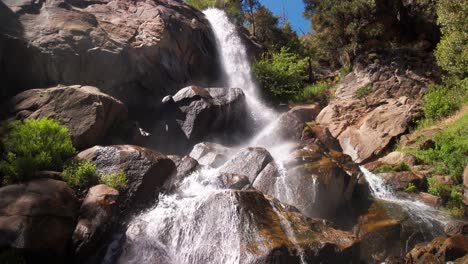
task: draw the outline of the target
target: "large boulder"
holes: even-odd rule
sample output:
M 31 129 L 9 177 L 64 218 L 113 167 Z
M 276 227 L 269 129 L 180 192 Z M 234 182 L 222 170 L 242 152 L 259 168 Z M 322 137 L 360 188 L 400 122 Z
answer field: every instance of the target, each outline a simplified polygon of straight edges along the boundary
M 99 176 L 106 174 L 123 171 L 125 173 L 128 180 L 127 188 L 121 194 L 118 205 L 121 211 L 128 209 L 140 209 L 154 202 L 167 179 L 176 174 L 176 167 L 173 161 L 167 157 L 161 154 L 145 148 L 131 145 L 115 145 L 111 146 L 96 146 L 79 153 L 76 158 L 79 160 L 92 160 L 96 165 Z
M 204 88 L 197 86 L 190 86 L 182 89 L 173 96 L 173 100 L 182 114 L 180 117 L 176 117 L 177 121 L 188 140 L 192 142 L 199 142 L 206 139 L 229 136 L 231 137 L 237 133 L 244 134 L 248 120 L 248 113 L 244 94 L 241 88 Z
M 244 175 L 248 177 L 250 182 L 253 183 L 257 177 L 268 164 L 273 161 L 273 158 L 267 150 L 263 148 L 253 148 L 249 147 L 249 148 L 242 150 L 239 152 L 222 166 L 219 169 L 220 172 L 225 173 L 231 173 L 235 174 Z
M 104 184 L 100 184 L 89 189 L 86 197 L 82 203 L 79 214 L 78 222 L 73 234 L 73 246 L 76 257 L 85 257 L 93 252 L 96 248 L 102 237 L 111 225 L 111 219 L 113 215 L 113 211 L 119 194 L 117 190 Z
M 406 256 L 407 263 L 428 263 L 428 259 L 435 261 L 432 263 L 445 263 L 454 261 L 467 255 L 468 253 L 468 237 L 460 234 L 449 237 L 438 237 L 428 243 L 418 245 L 411 250 Z
M 353 72 L 346 76 L 339 84 L 333 101 L 321 111 L 315 120 L 328 128 L 333 136 L 339 140 L 344 152 L 349 155 L 358 163 L 368 160 L 384 152 L 396 139 L 407 131 L 411 125 L 413 120 L 421 116 L 421 106 L 423 95 L 428 91 L 428 85 L 438 78 L 428 73 L 438 72 L 434 68 L 433 57 L 422 54 L 408 54 L 397 56 L 390 54 L 372 54 L 376 59 L 369 62 L 364 55 L 358 58 Z M 358 99 L 357 92 L 368 91 L 364 98 Z
M 233 154 L 234 150 L 219 144 L 215 143 L 205 142 L 201 142 L 203 143 L 196 144 L 190 152 L 189 156 L 198 161 L 198 163 L 205 166 L 209 166 L 215 168 L 219 167 L 225 163 L 229 158 Z
M 28 90 L 17 95 L 10 100 L 10 112 L 18 118 L 32 118 L 37 119 L 46 117 L 57 120 L 69 129 L 73 144 L 76 148 L 81 149 L 87 148 L 103 142 L 106 136 L 110 133 L 113 126 L 125 122 L 127 117 L 127 109 L 120 101 L 110 96 L 103 93 L 96 87 L 75 85 L 73 86 L 61 86 L 45 89 L 36 89 Z
M 138 263 L 145 261 L 166 263 L 173 261 L 179 263 L 191 262 L 202 263 L 227 263 L 231 262 L 250 263 L 302 263 L 301 259 L 308 263 L 345 263 L 351 261 L 355 244 L 352 234 L 331 228 L 321 220 L 308 218 L 294 210 L 290 210 L 275 200 L 270 200 L 261 193 L 255 190 L 228 190 L 217 192 L 213 192 L 199 200 L 195 208 L 189 207 L 176 208 L 176 212 L 172 212 L 171 207 L 164 211 L 164 215 L 159 215 L 152 212 L 145 213 L 130 223 L 119 261 L 123 263 L 131 262 Z M 182 250 L 188 247 L 192 250 Z
M 218 62 L 215 39 L 209 24 L 202 13 L 187 5 L 183 1 L 165 0 L 136 1 L 120 0 L 87 1 L 73 0 L 41 1 L 3 1 L 0 16 L 4 23 L 0 23 L 0 33 L 5 39 L 0 73 L 4 73 L 10 88 L 8 91 L 14 94 L 18 89 L 28 89 L 60 84 L 83 84 L 97 86 L 107 93 L 121 100 L 131 109 L 153 109 L 164 95 L 173 93 L 181 87 L 190 83 L 208 85 L 217 79 L 221 68 Z
M 35 253 L 45 256 L 63 256 L 71 242 L 71 238 L 74 228 L 79 206 L 77 199 L 74 195 L 73 191 L 65 182 L 49 179 L 40 179 L 24 183 L 11 185 L 0 188 L 0 248 L 11 248 L 23 250 L 29 253 Z
M 270 162 L 260 173 L 253 183 L 253 187 L 268 195 L 272 195 L 283 203 L 292 205 L 298 208 L 301 212 L 310 217 L 333 218 L 350 202 L 357 179 L 358 169 L 346 166 L 341 166 L 338 154 L 334 154 L 337 158 L 325 153 L 316 145 L 308 145 L 294 151 L 288 161 L 284 163 L 286 170 L 281 168 L 274 162 Z

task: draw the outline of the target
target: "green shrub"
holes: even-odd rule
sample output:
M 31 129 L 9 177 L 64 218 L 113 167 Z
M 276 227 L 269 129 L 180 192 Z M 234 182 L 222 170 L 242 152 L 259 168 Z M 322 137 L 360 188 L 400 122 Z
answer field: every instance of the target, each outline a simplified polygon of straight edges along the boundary
M 90 161 L 84 161 L 82 162 L 73 162 L 66 166 L 62 174 L 63 179 L 70 187 L 75 188 L 83 188 L 91 186 L 93 184 L 97 183 L 97 171 L 96 167 L 94 163 Z
M 328 91 L 330 88 L 330 84 L 326 82 L 318 82 L 318 83 L 311 85 L 306 86 L 303 90 L 297 93 L 294 97 L 294 101 L 299 102 L 310 102 L 308 101 L 318 102 L 323 104 L 326 105 L 328 101 Z
M 436 174 L 440 174 L 453 175 L 459 183 L 465 166 L 468 162 L 468 128 L 468 114 L 465 114 L 444 130 L 437 133 L 434 138 L 435 146 L 433 149 L 413 151 L 413 154 L 426 163 L 433 165 Z
M 459 110 L 462 105 L 464 100 L 462 95 L 464 91 L 462 89 L 458 89 L 457 85 L 454 85 L 454 87 L 448 87 L 448 85 L 434 85 L 436 86 L 431 86 L 429 91 L 424 97 L 424 103 L 423 108 L 426 118 L 436 120 L 441 118 L 446 117 L 458 110 Z
M 287 48 L 282 48 L 279 52 L 271 54 L 264 54 L 263 58 L 255 63 L 253 66 L 253 71 L 260 84 L 267 92 L 271 96 L 279 100 L 286 100 L 293 99 L 295 95 L 301 92 L 305 82 L 304 81 L 307 75 L 306 69 L 308 58 L 300 59 L 298 55 L 290 52 Z
M 454 216 L 455 217 L 463 217 L 465 213 L 464 205 L 463 200 L 463 195 L 461 190 L 461 186 L 455 186 L 451 189 L 449 201 L 447 202 L 446 206 L 449 210 L 450 215 Z
M 372 92 L 372 88 L 371 85 L 367 85 L 358 89 L 355 93 L 355 98 L 359 99 L 363 99 L 364 98 Z
M 128 183 L 128 180 L 126 175 L 125 172 L 121 171 L 120 172 L 116 172 L 104 175 L 100 178 L 101 183 L 105 184 L 109 186 L 118 190 L 122 190 L 126 188 Z
M 373 170 L 374 173 L 382 173 L 395 172 L 399 172 L 410 171 L 410 168 L 406 163 L 402 162 L 398 164 L 393 166 L 385 164 L 378 167 Z
M 76 151 L 72 144 L 67 127 L 62 126 L 56 121 L 46 118 L 36 120 L 27 119 L 23 121 L 12 121 L 7 125 L 9 132 L 2 140 L 4 147 L 5 154 L 0 163 L 0 169 L 5 176 L 4 181 L 11 183 L 28 180 L 33 177 L 36 172 L 42 170 L 61 170 L 65 161 L 74 155 Z
M 404 191 L 407 192 L 412 192 L 414 193 L 419 191 L 416 186 L 412 183 L 409 183 L 409 184 L 405 189 Z

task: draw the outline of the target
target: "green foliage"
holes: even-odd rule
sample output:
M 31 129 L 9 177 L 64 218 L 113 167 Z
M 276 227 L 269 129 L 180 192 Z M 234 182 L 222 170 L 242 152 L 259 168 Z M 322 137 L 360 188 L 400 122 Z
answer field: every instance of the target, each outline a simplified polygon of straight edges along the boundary
M 414 193 L 419 192 L 419 191 L 416 186 L 412 183 L 409 183 L 407 187 L 406 187 L 404 191 L 407 192 L 412 192 Z
M 464 213 L 463 195 L 461 190 L 461 186 L 453 186 L 440 183 L 433 177 L 429 177 L 428 180 L 428 193 L 441 197 L 445 204 L 446 210 L 450 214 L 455 217 L 463 217 Z
M 348 66 L 345 66 L 341 67 L 339 71 L 339 75 L 341 79 L 345 77 L 347 75 L 352 72 L 352 67 Z
M 0 162 L 0 169 L 5 176 L 4 180 L 7 184 L 21 181 L 25 181 L 33 177 L 36 172 L 42 170 L 61 170 L 65 161 L 75 154 L 76 151 L 72 144 L 67 127 L 62 126 L 56 121 L 46 118 L 36 120 L 27 119 L 23 121 L 13 121 L 8 124 L 9 133 L 2 140 L 5 151 L 5 155 Z
M 120 172 L 116 172 L 104 175 L 101 177 L 100 181 L 105 184 L 109 186 L 118 190 L 122 190 L 126 188 L 128 183 L 128 180 L 126 175 L 125 172 L 121 171 Z
M 429 119 L 436 120 L 441 118 L 446 117 L 452 114 L 456 111 L 460 109 L 466 99 L 466 95 L 468 94 L 468 78 L 464 80 L 456 82 L 446 82 L 446 84 L 441 85 L 437 85 L 431 86 L 429 92 L 425 95 L 423 109 L 424 109 L 425 117 Z
M 317 82 L 317 83 L 310 85 L 306 86 L 303 90 L 299 91 L 294 97 L 294 101 L 301 102 L 318 102 L 322 104 L 322 105 L 326 105 L 328 102 L 329 96 L 328 92 L 331 86 L 329 83 L 325 82 Z
M 88 187 L 93 184 L 97 183 L 97 171 L 96 167 L 94 163 L 90 161 L 85 161 L 81 162 L 73 162 L 67 165 L 62 173 L 62 177 L 65 182 L 71 187 L 76 189 L 80 189 Z
M 378 167 L 373 170 L 374 173 L 382 173 L 395 172 L 399 172 L 410 171 L 411 170 L 409 166 L 406 163 L 402 162 L 394 166 L 385 164 Z
M 439 0 L 437 6 L 438 24 L 441 26 L 442 36 L 441 40 L 436 49 L 435 55 L 439 65 L 448 72 L 461 78 L 466 78 L 468 71 L 468 16 L 466 15 L 468 12 L 468 1 Z
M 411 152 L 423 161 L 434 166 L 435 173 L 441 174 L 452 175 L 460 182 L 464 167 L 468 162 L 468 130 L 466 129 L 468 126 L 468 114 L 465 114 L 444 130 L 437 133 L 434 138 L 435 146 L 433 149 L 413 151 L 407 151 Z
M 304 81 L 307 74 L 306 71 L 307 62 L 308 58 L 300 59 L 298 55 L 290 52 L 287 48 L 282 48 L 279 53 L 268 54 L 264 54 L 263 58 L 255 63 L 253 66 L 253 71 L 257 79 L 263 88 L 267 90 L 267 92 L 275 98 L 281 100 L 287 100 L 292 98 L 297 94 L 301 92 L 301 90 L 304 86 Z
M 358 89 L 355 93 L 355 98 L 359 99 L 363 99 L 364 98 L 372 92 L 372 88 L 369 84 Z

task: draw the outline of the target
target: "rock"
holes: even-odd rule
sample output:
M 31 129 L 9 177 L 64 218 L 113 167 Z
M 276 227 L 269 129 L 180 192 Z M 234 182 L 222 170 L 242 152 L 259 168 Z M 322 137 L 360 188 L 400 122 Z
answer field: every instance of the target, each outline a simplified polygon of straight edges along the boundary
M 453 221 L 449 221 L 446 225 L 444 231 L 448 236 L 452 236 L 460 234 L 465 236 L 468 235 L 468 222 L 459 220 L 451 220 Z
M 127 115 L 127 109 L 121 102 L 114 98 L 101 92 L 98 88 L 88 86 L 73 85 L 75 86 L 61 86 L 45 89 L 36 89 L 28 90 L 17 95 L 10 101 L 11 112 L 18 118 L 30 118 L 37 119 L 46 117 L 55 119 L 64 125 L 68 127 L 74 146 L 79 149 L 90 147 L 103 142 L 106 136 L 110 134 L 112 127 L 126 121 Z
M 243 150 L 242 150 L 233 157 L 222 166 L 219 168 L 219 172 L 224 173 L 231 173 L 235 174 L 244 175 L 248 177 L 250 182 L 253 183 L 259 174 L 273 159 L 269 152 L 263 148 L 248 148 Z
M 177 120 L 182 130 L 189 140 L 196 143 L 209 138 L 225 136 L 225 131 L 230 131 L 230 137 L 238 133 L 245 134 L 248 117 L 244 92 L 239 88 L 204 88 L 196 86 L 190 86 L 182 89 L 172 97 L 182 114 Z
M 342 152 L 342 149 L 340 145 L 338 140 L 335 139 L 327 128 L 319 124 L 313 124 L 307 123 L 302 138 L 302 142 L 307 142 L 311 140 L 310 142 L 320 145 L 322 148 L 332 150 L 339 152 Z
M 219 144 L 206 142 L 201 142 L 203 143 L 196 144 L 193 148 L 189 155 L 189 156 L 198 161 L 198 163 L 205 166 L 209 166 L 214 168 L 218 168 L 226 162 L 232 154 L 233 150 L 224 146 Z
M 389 165 L 397 165 L 403 162 L 404 163 L 410 166 L 413 166 L 417 164 L 417 159 L 413 155 L 396 151 L 394 151 L 379 159 L 377 160 L 383 163 L 385 163 Z
M 292 205 L 299 209 L 302 213 L 310 217 L 318 217 L 328 219 L 333 218 L 339 211 L 345 207 L 350 200 L 357 178 L 357 174 L 353 176 L 349 176 L 343 168 L 339 166 L 337 162 L 323 153 L 317 145 L 308 145 L 292 153 L 290 160 L 285 163 L 287 170 L 282 172 L 280 170 L 274 162 L 269 163 L 258 176 L 253 183 L 253 187 L 261 191 L 278 199 L 283 203 Z
M 366 213 L 360 216 L 358 223 L 355 227 L 355 232 L 361 242 L 360 251 L 361 260 L 367 263 L 381 263 L 389 256 L 399 256 L 409 248 L 413 247 L 417 244 L 427 240 L 427 235 L 434 231 L 432 228 L 426 228 L 419 223 L 413 220 L 404 209 L 395 204 L 382 201 L 376 201 L 371 205 Z
M 229 173 L 221 173 L 218 177 L 218 178 L 220 185 L 218 185 L 222 188 L 233 189 L 240 190 L 250 186 L 250 182 L 248 177 L 247 176 Z
M 433 73 L 437 72 L 433 57 L 425 55 L 415 54 L 411 56 L 399 54 L 383 54 L 377 54 L 380 59 L 372 62 L 366 61 L 365 55 L 356 58 L 352 73 L 346 76 L 338 85 L 334 100 L 317 115 L 316 121 L 329 129 L 331 134 L 339 140 L 345 154 L 349 155 L 358 163 L 368 160 L 384 152 L 387 148 L 391 144 L 409 129 L 413 120 L 421 116 L 421 107 L 422 99 L 430 84 L 437 80 L 437 76 L 433 76 L 425 73 Z M 370 93 L 362 99 L 356 99 L 355 94 L 362 87 L 370 87 Z
M 12 13 L 0 26 L 0 32 L 6 36 L 3 52 L 3 67 L 11 88 L 28 89 L 60 84 L 86 84 L 100 87 L 104 92 L 113 96 L 124 102 L 132 112 L 139 110 L 147 115 L 165 95 L 174 93 L 188 83 L 203 85 L 211 85 L 219 78 L 221 68 L 218 59 L 215 39 L 209 23 L 202 13 L 190 7 L 183 2 L 170 0 L 150 1 L 125 1 L 115 0 L 93 1 L 59 0 L 35 2 L 15 1 L 4 2 L 8 13 Z M 15 89 L 10 91 L 16 93 Z
M 354 237 L 350 233 L 332 228 L 320 219 L 311 219 L 291 210 L 274 200 L 270 200 L 257 190 L 231 190 L 216 192 L 204 198 L 197 204 L 195 216 L 190 218 L 193 208 L 178 208 L 177 213 L 160 223 L 165 232 L 164 239 L 157 243 L 138 243 L 142 241 L 160 241 L 150 232 L 145 232 L 148 227 L 148 222 L 156 220 L 150 213 L 144 216 L 148 221 L 132 221 L 126 233 L 126 239 L 119 262 L 126 263 L 131 259 L 139 263 L 146 261 L 167 263 L 171 260 L 182 263 L 186 260 L 206 260 L 217 261 L 234 259 L 240 263 L 286 263 L 297 264 L 301 263 L 301 255 L 306 263 L 346 263 L 351 259 L 355 248 Z M 187 234 L 180 230 L 179 226 L 173 223 L 182 223 L 191 229 Z M 192 239 L 180 240 L 181 233 L 185 237 L 193 238 L 197 241 L 211 241 L 208 245 L 204 243 L 194 243 Z M 165 253 L 165 249 L 169 245 L 174 245 L 176 252 Z M 155 253 L 146 255 L 138 254 L 142 248 Z M 218 255 L 219 249 L 212 247 L 213 243 L 219 247 L 230 251 L 225 251 Z M 181 251 L 186 247 L 194 248 L 197 250 Z M 234 247 L 226 249 L 227 244 Z M 225 233 L 226 228 L 230 231 Z
M 463 257 L 468 254 L 468 237 L 460 234 L 447 238 L 445 237 L 438 237 L 428 243 L 417 246 L 410 251 L 406 256 L 407 262 L 412 263 L 428 263 L 426 259 L 430 259 L 436 263 L 444 263 L 456 260 Z
M 177 173 L 176 177 L 180 180 L 181 180 L 191 174 L 199 165 L 199 164 L 196 160 L 189 156 L 180 157 L 171 155 L 167 157 L 169 158 L 173 161 L 177 168 Z
M 11 248 L 18 249 L 47 256 L 64 256 L 73 232 L 78 211 L 78 202 L 71 188 L 64 182 L 51 179 L 39 179 L 20 184 L 8 185 L 0 189 L 0 248 Z
M 402 191 L 406 189 L 410 184 L 412 184 L 418 188 L 419 190 L 423 189 L 425 183 L 423 178 L 421 178 L 412 172 L 410 171 L 405 171 L 401 172 L 397 172 L 379 173 L 379 175 L 384 181 L 388 186 L 391 186 L 391 189 Z
M 403 192 L 399 192 L 398 194 L 404 197 L 419 201 L 430 206 L 437 208 L 441 207 L 443 205 L 443 201 L 441 197 L 433 195 L 428 193 L 422 192 L 413 193 Z
M 456 184 L 455 181 L 452 176 L 436 175 L 437 176 L 433 176 L 436 181 L 440 184 L 445 185 L 454 185 Z
M 114 145 L 112 146 L 97 146 L 83 151 L 78 154 L 76 158 L 80 160 L 92 160 L 96 165 L 99 176 L 110 173 L 123 171 L 126 175 L 128 180 L 127 188 L 121 193 L 118 204 L 121 211 L 129 209 L 134 210 L 153 203 L 167 179 L 176 174 L 176 166 L 169 158 L 161 154 L 145 148 L 131 145 Z
M 290 113 L 294 115 L 301 121 L 305 123 L 308 122 L 314 121 L 316 117 L 320 112 L 321 109 L 319 103 L 314 103 L 316 104 L 302 105 L 294 106 L 293 108 L 288 111 Z
M 100 184 L 89 189 L 88 193 L 81 206 L 77 225 L 73 234 L 73 244 L 75 256 L 80 257 L 88 256 L 93 253 L 96 249 L 103 236 L 111 224 L 111 220 L 116 202 L 119 195 L 119 192 L 115 189 L 103 184 Z
M 360 163 L 383 152 L 391 141 L 405 132 L 414 118 L 419 115 L 419 111 L 415 109 L 413 105 L 401 105 L 395 100 L 389 98 L 386 103 L 372 110 L 366 115 L 354 126 L 349 126 L 338 135 L 339 141 L 344 153 L 352 157 L 355 162 Z

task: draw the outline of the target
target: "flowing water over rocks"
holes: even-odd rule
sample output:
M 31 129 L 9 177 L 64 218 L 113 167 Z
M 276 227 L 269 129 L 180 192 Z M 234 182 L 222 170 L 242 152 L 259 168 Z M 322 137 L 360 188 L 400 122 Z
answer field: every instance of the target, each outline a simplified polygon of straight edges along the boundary
M 326 221 L 308 218 L 336 213 L 350 201 L 357 178 L 357 165 L 347 166 L 348 160 L 333 150 L 324 151 L 318 144 L 299 147 L 297 143 L 287 141 L 288 136 L 280 135 L 281 128 L 295 122 L 301 126 L 302 122 L 289 115 L 280 116 L 262 103 L 251 75 L 248 58 L 234 25 L 230 23 L 224 12 L 216 9 L 209 9 L 204 12 L 214 31 L 225 74 L 226 87 L 241 88 L 245 96 L 248 108 L 254 119 L 253 127 L 259 132 L 250 139 L 245 139 L 246 144 L 229 148 L 214 143 L 201 143 L 195 146 L 188 158 L 194 160 L 189 175 L 177 175 L 168 191 L 160 194 L 156 205 L 131 219 L 124 234 L 108 250 L 104 263 L 260 263 L 347 263 L 353 261 L 356 251 L 356 237 L 349 232 L 333 229 Z M 400 206 L 418 223 L 423 234 L 437 235 L 447 220 L 430 207 L 413 201 L 397 198 L 393 192 L 385 187 L 379 177 L 361 168 L 375 198 Z M 293 160 L 288 160 L 295 149 L 298 154 Z M 320 206 L 327 207 L 327 212 L 318 213 Z

